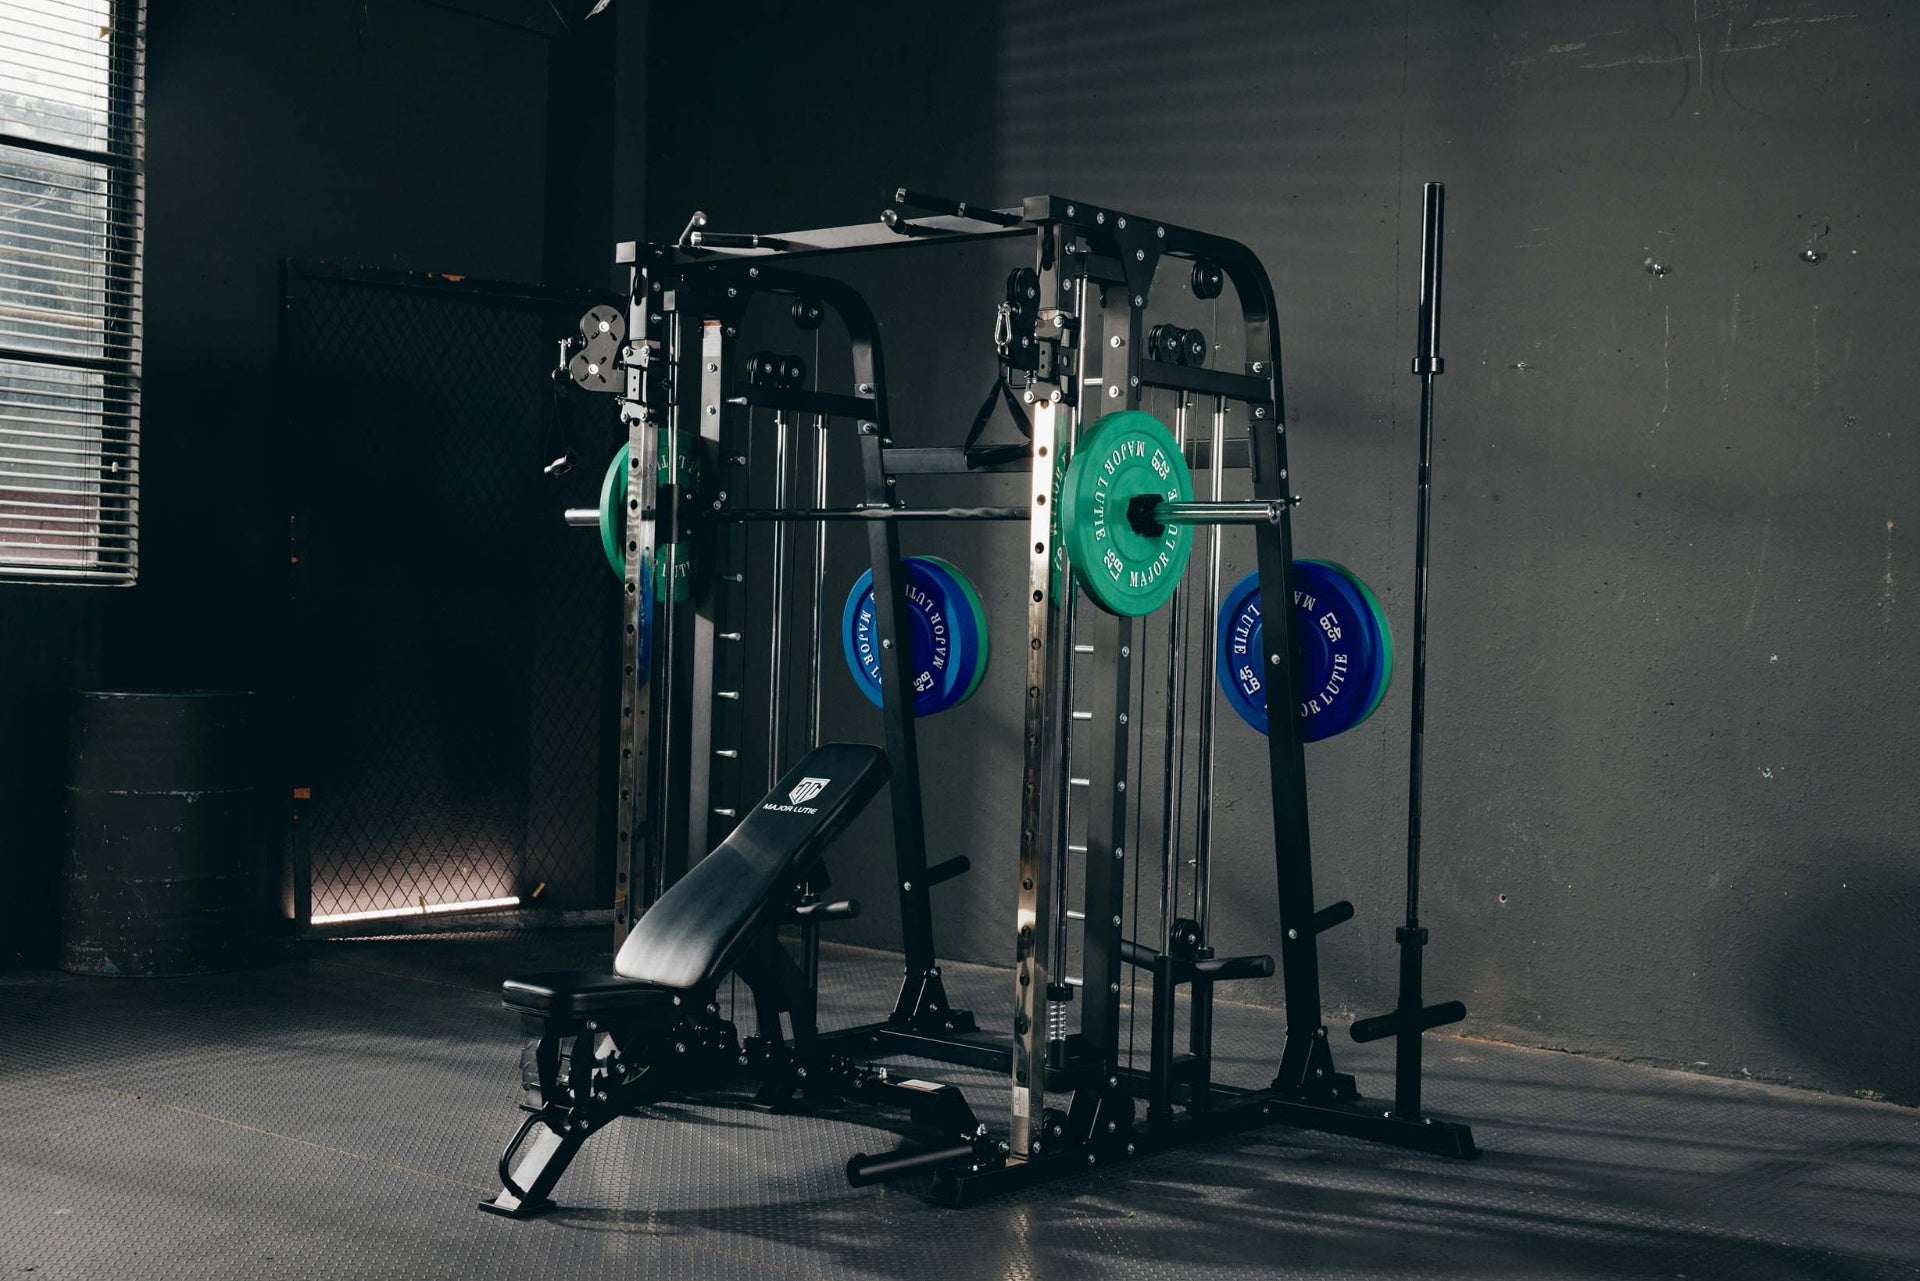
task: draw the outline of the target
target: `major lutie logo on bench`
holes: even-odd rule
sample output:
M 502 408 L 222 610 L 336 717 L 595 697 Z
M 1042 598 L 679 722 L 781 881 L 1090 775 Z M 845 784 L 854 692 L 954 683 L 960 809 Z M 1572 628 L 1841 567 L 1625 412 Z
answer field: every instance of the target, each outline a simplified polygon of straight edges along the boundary
M 789 790 L 789 804 L 763 803 L 762 808 L 777 812 L 813 815 L 817 813 L 817 809 L 804 804 L 819 796 L 831 783 L 832 779 L 807 776 Z

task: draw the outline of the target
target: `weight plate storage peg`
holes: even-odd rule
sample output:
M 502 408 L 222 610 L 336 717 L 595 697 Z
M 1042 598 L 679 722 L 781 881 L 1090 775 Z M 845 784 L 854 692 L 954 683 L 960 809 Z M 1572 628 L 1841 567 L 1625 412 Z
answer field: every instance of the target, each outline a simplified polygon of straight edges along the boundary
M 969 603 L 946 572 L 918 556 L 901 559 L 906 607 L 904 627 L 916 716 L 929 716 L 956 706 L 971 688 L 973 655 L 968 652 L 973 625 Z M 842 623 L 843 652 L 857 687 L 876 706 L 882 705 L 880 647 L 872 573 L 870 569 L 856 581 L 846 601 Z
M 1149 413 L 1125 409 L 1102 417 L 1082 436 L 1069 463 L 1059 499 L 1061 528 L 1075 576 L 1089 595 L 1103 610 L 1125 616 L 1144 616 L 1165 604 L 1182 578 L 1191 551 L 1192 531 L 1188 524 L 1160 525 L 1138 518 L 1139 507 L 1160 501 L 1188 501 L 1192 498 L 1191 474 L 1168 429 Z
M 1373 594 L 1357 576 L 1340 565 L 1325 560 L 1303 559 L 1294 561 L 1295 636 L 1298 644 L 1297 698 L 1306 742 L 1321 741 L 1359 725 L 1377 708 L 1391 679 L 1393 650 L 1386 618 Z M 1258 575 L 1250 572 L 1227 592 L 1218 620 L 1218 680 L 1230 704 L 1249 725 L 1263 734 L 1269 732 L 1264 671 L 1266 666 Z

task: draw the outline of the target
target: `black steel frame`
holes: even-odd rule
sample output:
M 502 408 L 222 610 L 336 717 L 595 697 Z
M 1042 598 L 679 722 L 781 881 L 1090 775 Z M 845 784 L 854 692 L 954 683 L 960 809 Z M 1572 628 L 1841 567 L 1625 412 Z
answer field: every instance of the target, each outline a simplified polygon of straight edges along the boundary
M 961 451 L 892 448 L 878 325 L 860 294 L 833 278 L 794 271 L 789 262 L 856 252 L 1018 236 L 1033 240 L 1044 358 L 1028 373 L 1023 398 L 1032 407 L 1028 645 L 1013 1038 L 988 1036 L 946 1001 L 933 939 L 930 887 L 967 869 L 963 859 L 928 868 L 914 722 L 903 643 L 882 648 L 883 710 L 907 977 L 886 1021 L 820 1034 L 823 1054 L 914 1055 L 1008 1072 L 1012 1094 L 1000 1159 L 937 1148 L 880 1159 L 889 1174 L 932 1169 L 939 1197 L 956 1202 L 1112 1157 L 1271 1120 L 1461 1157 L 1476 1152 L 1469 1128 L 1421 1114 L 1417 1080 L 1399 1082 L 1400 1109 L 1384 1113 L 1361 1103 L 1352 1077 L 1335 1069 L 1320 1000 L 1318 935 L 1354 916 L 1350 903 L 1315 904 L 1301 721 L 1291 705 L 1295 661 L 1290 610 L 1271 610 L 1267 629 L 1268 757 L 1287 1029 L 1270 1086 L 1253 1092 L 1210 1082 L 1212 986 L 1272 971 L 1270 957 L 1215 958 L 1201 920 L 1151 944 L 1122 937 L 1129 848 L 1127 789 L 1133 620 L 1074 608 L 1073 591 L 1054 594 L 1053 473 L 1083 424 L 1111 409 L 1137 408 L 1149 387 L 1212 400 L 1218 424 L 1232 401 L 1247 412 L 1246 456 L 1256 499 L 1290 501 L 1274 289 L 1254 253 L 1229 239 L 1058 196 L 1029 197 L 1016 209 L 983 209 L 900 190 L 880 222 L 768 235 L 709 233 L 698 214 L 679 245 L 625 243 L 618 256 L 632 267 L 623 411 L 631 443 L 627 599 L 638 602 L 642 559 L 666 566 L 666 589 L 655 592 L 650 680 L 638 678 L 636 614 L 626 622 L 616 931 L 717 838 L 731 813 L 708 793 L 715 663 L 714 587 L 689 572 L 684 595 L 671 588 L 677 568 L 709 556 L 715 530 L 741 519 L 858 519 L 866 523 L 880 636 L 902 636 L 898 524 L 903 518 L 1018 519 L 1017 509 L 912 511 L 893 499 L 894 474 L 974 471 Z M 718 469 L 735 411 L 760 405 L 855 424 L 866 502 L 852 512 L 732 510 L 688 478 Z M 837 313 L 851 341 L 851 392 L 832 394 L 736 383 L 734 342 L 750 299 L 769 295 L 810 301 Z M 1247 353 L 1242 372 L 1183 366 L 1149 358 L 1143 336 L 1158 272 L 1167 259 L 1217 266 L 1238 295 Z M 1060 1037 L 1057 1004 L 1071 998 L 1055 928 L 1067 915 L 1057 892 L 1071 851 L 1083 854 L 1085 932 L 1080 1031 Z M 1130 1071 L 1120 1055 L 1122 964 L 1151 972 L 1154 1035 L 1148 1072 Z M 1292 600 L 1291 516 L 1254 530 L 1263 599 Z M 1083 848 L 1067 842 L 1068 737 L 1077 721 L 1090 732 L 1070 750 L 1092 798 Z M 1173 1047 L 1177 989 L 1188 988 L 1193 1010 L 1188 1053 Z M 1075 653 L 1094 655 L 1086 709 L 1073 707 Z M 1049 1092 L 1073 1096 L 1066 1111 L 1047 1108 Z M 1133 1124 L 1134 1099 L 1148 1101 L 1144 1129 Z M 1418 1075 L 1418 1056 L 1401 1055 L 1398 1069 Z

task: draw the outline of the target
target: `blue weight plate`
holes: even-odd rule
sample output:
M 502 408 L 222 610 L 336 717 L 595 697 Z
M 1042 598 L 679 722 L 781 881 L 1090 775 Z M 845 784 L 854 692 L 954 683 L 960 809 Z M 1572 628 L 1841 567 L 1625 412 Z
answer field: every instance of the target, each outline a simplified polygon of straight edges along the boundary
M 1383 665 L 1389 661 L 1375 610 L 1362 585 L 1342 568 L 1315 559 L 1294 562 L 1295 639 L 1299 647 L 1298 696 L 1305 742 L 1320 741 L 1356 726 L 1377 705 L 1376 692 L 1384 683 Z M 1230 704 L 1247 723 L 1264 734 L 1269 728 L 1263 670 L 1265 663 L 1257 572 L 1242 578 L 1227 594 L 1219 616 L 1217 673 Z
M 952 706 L 958 669 L 956 614 L 966 606 L 948 595 L 948 582 L 912 557 L 902 558 L 907 606 L 905 621 L 914 689 L 915 716 L 931 716 Z M 882 706 L 878 637 L 871 569 L 854 584 L 843 612 L 842 638 L 844 655 L 857 687 L 876 706 Z
M 985 619 L 977 607 L 977 598 L 958 567 L 939 557 L 917 556 L 909 558 L 942 580 L 954 625 L 952 696 L 945 706 L 950 709 L 966 701 L 977 687 L 983 674 L 988 654 L 988 638 L 985 632 Z

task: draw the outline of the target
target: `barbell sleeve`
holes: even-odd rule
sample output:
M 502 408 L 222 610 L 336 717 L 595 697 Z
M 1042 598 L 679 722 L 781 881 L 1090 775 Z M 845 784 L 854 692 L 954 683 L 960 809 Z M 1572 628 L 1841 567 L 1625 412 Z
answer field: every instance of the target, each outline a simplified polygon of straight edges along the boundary
M 600 511 L 596 508 L 567 508 L 564 513 L 565 524 L 572 527 L 597 527 L 600 523 Z
M 1290 498 L 1208 501 L 1157 501 L 1152 508 L 1152 519 L 1159 524 L 1216 525 L 1278 523 L 1289 508 L 1301 500 L 1295 496 Z

